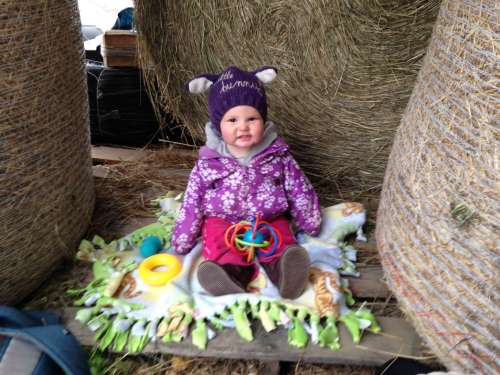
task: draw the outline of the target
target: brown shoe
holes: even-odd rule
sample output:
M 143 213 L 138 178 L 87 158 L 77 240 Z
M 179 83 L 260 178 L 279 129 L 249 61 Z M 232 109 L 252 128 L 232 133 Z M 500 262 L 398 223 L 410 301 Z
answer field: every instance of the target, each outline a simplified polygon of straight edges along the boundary
M 263 263 L 261 264 L 272 283 L 278 287 L 280 294 L 283 298 L 292 299 L 298 298 L 303 292 L 307 284 L 309 271 L 310 259 L 306 250 L 300 246 L 296 245 L 290 245 L 285 251 L 281 257 L 270 263 Z
M 250 281 L 254 271 L 252 267 L 239 266 L 227 264 L 228 265 L 220 265 L 212 261 L 204 261 L 199 265 L 197 275 L 200 284 L 206 291 L 215 296 L 219 296 L 228 294 L 245 293 L 245 289 Z

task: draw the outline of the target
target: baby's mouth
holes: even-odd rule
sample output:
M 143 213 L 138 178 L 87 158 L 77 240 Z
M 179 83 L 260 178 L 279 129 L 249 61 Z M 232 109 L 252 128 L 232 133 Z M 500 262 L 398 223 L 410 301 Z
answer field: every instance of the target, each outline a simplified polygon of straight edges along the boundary
M 251 135 L 241 135 L 236 138 L 238 139 L 250 139 L 251 137 Z

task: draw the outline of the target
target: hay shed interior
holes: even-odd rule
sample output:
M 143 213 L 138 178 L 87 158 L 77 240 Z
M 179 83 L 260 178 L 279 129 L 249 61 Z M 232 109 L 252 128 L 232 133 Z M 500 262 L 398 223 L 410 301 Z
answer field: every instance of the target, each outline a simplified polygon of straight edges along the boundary
M 269 333 L 254 323 L 255 341 L 244 343 L 234 330 L 223 330 L 202 352 L 186 340 L 179 343 L 148 343 L 141 356 L 128 356 L 122 352 L 97 354 L 107 364 L 99 370 L 108 373 L 243 373 L 374 374 L 376 368 L 395 358 L 417 359 L 437 370 L 492 374 L 500 372 L 498 314 L 498 224 L 499 220 L 498 157 L 500 105 L 498 70 L 499 11 L 495 0 L 429 0 L 225 1 L 134 1 L 134 19 L 137 37 L 136 61 L 142 95 L 149 96 L 148 125 L 163 137 L 160 143 L 133 148 L 115 144 L 90 144 L 92 113 L 85 90 L 77 0 L 68 1 L 66 5 L 40 7 L 40 1 L 24 0 L 6 8 L 1 34 L 12 35 L 9 53 L 2 57 L 5 94 L 0 116 L 0 168 L 0 200 L 7 209 L 0 214 L 0 303 L 58 311 L 69 329 L 86 348 L 94 345 L 94 334 L 75 320 L 74 299 L 64 294 L 67 289 L 83 287 L 92 278 L 88 264 L 73 259 L 78 239 L 98 234 L 110 241 L 157 220 L 150 200 L 168 191 L 183 191 L 202 144 L 207 113 L 206 96 L 193 96 L 185 92 L 185 81 L 200 73 L 221 71 L 231 64 L 250 70 L 265 65 L 278 67 L 278 78 L 267 89 L 270 119 L 274 120 L 325 206 L 347 201 L 362 202 L 367 210 L 367 243 L 357 241 L 359 278 L 348 278 L 357 306 L 368 306 L 375 314 L 384 332 L 365 336 L 360 344 L 354 344 L 344 326 L 339 328 L 342 346 L 337 352 L 310 344 L 303 349 L 287 345 L 287 332 L 283 328 Z M 38 243 L 48 265 L 27 284 L 16 278 L 21 272 L 35 272 L 18 262 L 27 255 L 34 259 Z M 47 51 L 54 40 L 65 42 L 48 56 Z M 43 26 L 46 33 L 33 33 L 35 23 Z M 53 238 L 56 227 L 58 246 L 42 239 Z M 61 90 L 60 81 L 71 82 Z M 54 25 L 62 25 L 53 36 Z M 27 48 L 35 51 L 27 59 Z

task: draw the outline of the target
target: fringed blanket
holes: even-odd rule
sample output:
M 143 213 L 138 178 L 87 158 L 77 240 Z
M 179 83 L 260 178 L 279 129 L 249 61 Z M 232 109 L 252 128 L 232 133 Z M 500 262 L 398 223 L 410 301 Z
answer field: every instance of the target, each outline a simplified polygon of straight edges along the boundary
M 342 241 L 348 234 L 356 233 L 358 239 L 364 240 L 362 229 L 365 219 L 364 207 L 357 203 L 345 203 L 323 209 L 324 216 L 321 234 L 314 238 L 301 234 L 296 235 L 298 242 L 308 250 L 311 259 L 310 282 L 303 295 L 294 300 L 282 300 L 277 290 L 262 270 L 249 286 L 246 293 L 215 297 L 206 293 L 198 282 L 196 275 L 198 266 L 202 259 L 200 242 L 187 256 L 176 256 L 182 264 L 181 272 L 166 285 L 154 286 L 144 283 L 137 270 L 144 259 L 137 248 L 147 236 L 160 237 L 164 249 L 169 249 L 171 234 L 181 199 L 170 194 L 154 201 L 159 205 L 158 221 L 108 244 L 96 235 L 92 241 L 82 240 L 77 258 L 93 262 L 93 279 L 87 287 L 67 292 L 79 297 L 75 304 L 82 307 L 75 318 L 95 332 L 95 340 L 101 349 L 111 348 L 116 351 L 140 352 L 149 341 L 178 342 L 186 338 L 191 330 L 192 343 L 202 350 L 221 329 L 235 328 L 243 340 L 252 341 L 251 319 L 259 320 L 268 333 L 281 325 L 288 330 L 288 344 L 298 347 L 305 347 L 309 342 L 336 350 L 341 348 L 336 323 L 345 324 L 355 343 L 359 343 L 364 330 L 379 332 L 380 328 L 370 311 L 365 308 L 350 309 L 354 302 L 347 282 L 341 275 L 358 275 L 355 268 L 356 250 Z

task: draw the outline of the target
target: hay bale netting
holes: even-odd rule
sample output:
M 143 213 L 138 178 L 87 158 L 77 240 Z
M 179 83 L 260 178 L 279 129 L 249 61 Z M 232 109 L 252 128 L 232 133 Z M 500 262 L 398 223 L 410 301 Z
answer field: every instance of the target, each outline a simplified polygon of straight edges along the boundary
M 179 118 L 195 138 L 202 139 L 204 123 L 207 119 L 206 97 L 187 94 L 183 84 L 195 74 L 219 71 L 232 64 L 250 70 L 263 65 L 273 65 L 279 69 L 278 80 L 269 86 L 270 118 L 279 125 L 301 165 L 316 182 L 325 182 L 333 196 L 370 190 L 381 186 L 390 146 L 413 86 L 439 7 L 439 0 L 368 0 L 290 1 L 272 0 L 260 2 L 229 0 L 213 2 L 185 1 L 137 1 L 136 6 L 136 23 L 138 30 L 140 58 L 143 67 L 155 66 L 147 77 L 158 104 Z
M 83 59 L 83 47 L 77 1 L 52 2 L 32 0 L 4 2 L 0 10 L 0 38 L 3 47 L 0 59 L 0 91 L 1 95 L 0 124 L 0 304 L 15 304 L 41 284 L 63 256 L 71 255 L 88 226 L 93 209 L 94 195 L 89 143 L 88 106 Z
M 394 142 L 383 187 L 376 230 L 378 246 L 389 285 L 421 335 L 440 358 L 449 368 L 475 374 L 500 374 L 500 333 L 498 319 L 500 315 L 499 268 L 500 199 L 498 161 L 500 102 L 498 67 L 499 14 L 497 0 L 450 0 L 444 1 L 420 75 Z

